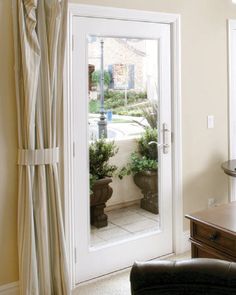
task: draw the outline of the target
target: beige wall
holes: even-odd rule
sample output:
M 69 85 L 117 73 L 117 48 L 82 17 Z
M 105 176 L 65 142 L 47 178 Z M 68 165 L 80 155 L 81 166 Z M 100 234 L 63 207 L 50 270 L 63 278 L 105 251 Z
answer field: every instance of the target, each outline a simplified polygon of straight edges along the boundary
M 226 202 L 227 192 L 227 180 L 220 168 L 221 161 L 227 160 L 227 42 L 226 19 L 231 18 L 236 18 L 236 6 L 232 5 L 230 0 L 160 0 L 156 1 L 150 0 L 131 0 L 127 1 L 115 0 L 86 0 L 73 2 L 88 4 L 104 5 L 118 7 L 177 13 L 181 14 L 182 24 L 182 94 L 183 150 L 183 175 L 184 213 L 205 208 L 209 197 L 216 197 L 218 202 Z M 18 275 L 16 234 L 17 204 L 17 177 L 16 156 L 17 137 L 16 116 L 16 109 L 14 91 L 13 52 L 12 29 L 10 0 L 0 0 L 0 7 L 0 149 L 0 256 L 0 285 L 17 280 Z M 206 129 L 206 116 L 212 113 L 215 117 L 215 128 L 210 130 Z M 186 222 L 183 229 L 187 229 L 188 224 Z
M 135 184 L 132 176 L 125 176 L 121 181 L 117 176 L 113 178 L 113 182 L 112 180 L 111 186 L 113 190 L 112 198 L 106 203 L 108 210 L 110 206 L 121 205 L 126 203 L 140 200 L 142 197 L 141 191 Z M 116 145 L 119 149 L 119 151 L 111 160 L 111 164 L 116 165 L 120 169 L 126 165 L 130 160 L 131 153 L 137 150 L 137 139 L 133 138 L 116 140 Z

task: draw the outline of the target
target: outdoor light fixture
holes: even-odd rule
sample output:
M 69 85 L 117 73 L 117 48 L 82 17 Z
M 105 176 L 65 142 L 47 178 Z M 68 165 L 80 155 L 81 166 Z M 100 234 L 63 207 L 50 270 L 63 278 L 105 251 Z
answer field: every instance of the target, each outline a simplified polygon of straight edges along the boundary
M 104 42 L 102 38 L 100 42 L 101 46 L 101 59 L 100 78 L 100 121 L 99 119 L 98 124 L 99 138 L 103 137 L 106 138 L 107 138 L 107 123 L 104 108 L 104 59 L 103 61 L 104 53 Z

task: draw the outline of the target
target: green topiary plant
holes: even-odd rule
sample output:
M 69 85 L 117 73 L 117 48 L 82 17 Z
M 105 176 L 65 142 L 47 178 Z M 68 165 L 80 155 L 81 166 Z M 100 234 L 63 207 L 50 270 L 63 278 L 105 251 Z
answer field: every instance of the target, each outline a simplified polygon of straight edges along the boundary
M 117 148 L 114 142 L 114 141 L 109 142 L 104 138 L 100 138 L 91 143 L 89 147 L 90 167 L 90 187 L 96 180 L 105 178 L 106 177 L 112 177 L 117 169 L 117 167 L 118 166 L 109 164 L 109 159 L 115 155 L 118 151 L 118 146 Z
M 106 202 L 112 197 L 113 189 L 109 185 L 112 181 L 111 177 L 112 177 L 117 169 L 117 166 L 109 163 L 109 159 L 115 155 L 118 151 L 118 148 L 115 146 L 114 141 L 109 141 L 104 138 L 100 138 L 91 143 L 89 147 L 90 165 L 90 223 L 98 228 L 100 228 L 108 225 L 108 218 L 104 211 L 105 206 L 106 208 Z

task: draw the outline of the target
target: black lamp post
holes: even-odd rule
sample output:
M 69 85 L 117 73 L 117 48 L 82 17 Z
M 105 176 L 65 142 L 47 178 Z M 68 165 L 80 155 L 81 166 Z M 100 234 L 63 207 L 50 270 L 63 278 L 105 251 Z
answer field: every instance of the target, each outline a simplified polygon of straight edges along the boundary
M 102 38 L 100 42 L 101 46 L 101 59 L 100 78 L 100 121 L 99 119 L 98 124 L 99 138 L 103 137 L 106 138 L 107 138 L 107 123 L 104 108 L 104 59 L 103 61 L 104 55 L 104 42 Z

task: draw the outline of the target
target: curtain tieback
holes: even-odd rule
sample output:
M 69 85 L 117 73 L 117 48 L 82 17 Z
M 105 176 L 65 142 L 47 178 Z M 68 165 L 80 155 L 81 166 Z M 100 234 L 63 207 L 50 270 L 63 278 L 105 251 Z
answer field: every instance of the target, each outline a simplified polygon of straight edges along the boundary
M 59 147 L 55 147 L 57 148 L 39 149 L 19 149 L 18 152 L 18 165 L 34 165 L 32 166 L 38 165 L 42 165 L 58 163 L 59 161 Z

